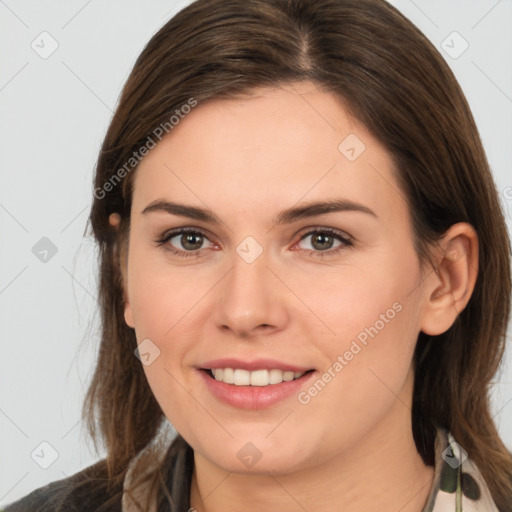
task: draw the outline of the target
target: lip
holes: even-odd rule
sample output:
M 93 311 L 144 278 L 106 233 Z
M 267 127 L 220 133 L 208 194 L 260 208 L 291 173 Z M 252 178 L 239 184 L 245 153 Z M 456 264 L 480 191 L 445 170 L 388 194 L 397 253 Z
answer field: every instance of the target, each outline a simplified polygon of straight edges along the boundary
M 199 368 L 206 369 L 225 368 L 242 369 L 252 371 L 263 369 L 271 370 L 272 369 L 279 369 L 283 371 L 304 372 L 313 369 L 310 367 L 302 367 L 283 362 L 275 359 L 265 358 L 256 359 L 251 361 L 245 361 L 234 358 L 223 358 L 204 362 Z
M 306 386 L 317 372 L 313 370 L 297 379 L 290 381 L 277 384 L 272 384 L 265 386 L 239 386 L 218 381 L 210 376 L 206 370 L 202 369 L 197 370 L 212 395 L 221 401 L 237 408 L 244 409 L 261 409 L 269 407 L 291 396 L 296 396 L 302 387 Z M 233 367 L 221 365 L 212 368 L 220 368 Z M 254 369 L 269 369 L 260 367 Z M 288 366 L 291 372 L 293 367 Z M 239 365 L 234 368 L 241 368 Z

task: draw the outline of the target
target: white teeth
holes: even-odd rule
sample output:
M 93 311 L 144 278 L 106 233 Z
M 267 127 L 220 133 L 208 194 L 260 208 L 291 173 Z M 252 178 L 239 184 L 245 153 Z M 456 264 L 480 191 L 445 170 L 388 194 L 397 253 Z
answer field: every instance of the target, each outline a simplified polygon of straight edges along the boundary
M 269 383 L 272 384 L 277 384 L 282 382 L 283 380 L 283 373 L 281 370 L 277 369 L 271 369 L 269 372 Z
M 269 374 L 268 370 L 262 369 L 264 370 L 259 370 L 250 372 L 250 384 L 253 386 L 264 386 L 268 385 L 269 381 Z
M 233 384 L 234 382 L 234 370 L 231 368 L 224 368 L 223 371 L 222 379 L 224 383 Z
M 283 372 L 283 380 L 286 381 L 290 381 L 294 379 L 294 372 L 290 371 L 285 371 L 287 372 Z
M 250 385 L 250 382 L 251 372 L 241 369 L 235 369 L 234 372 L 234 384 L 237 385 Z
M 288 382 L 301 377 L 306 372 L 301 372 L 283 371 L 279 369 L 249 371 L 241 369 L 225 368 L 217 368 L 211 370 L 216 380 L 221 381 L 228 384 L 232 384 L 240 386 L 266 386 L 270 384 L 278 384 L 284 381 Z

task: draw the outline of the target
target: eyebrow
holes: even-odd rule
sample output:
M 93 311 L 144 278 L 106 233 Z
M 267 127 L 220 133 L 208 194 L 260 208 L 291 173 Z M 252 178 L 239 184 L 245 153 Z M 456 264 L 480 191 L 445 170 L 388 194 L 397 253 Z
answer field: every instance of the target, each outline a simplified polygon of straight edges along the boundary
M 274 220 L 274 225 L 288 224 L 303 219 L 328 213 L 348 211 L 365 213 L 377 218 L 376 213 L 366 206 L 346 199 L 335 199 L 326 201 L 316 202 L 309 203 L 305 205 L 290 208 L 280 212 Z M 146 214 L 152 212 L 165 212 L 174 215 L 182 216 L 201 221 L 217 224 L 222 224 L 221 220 L 213 211 L 160 199 L 158 199 L 147 205 L 141 213 Z

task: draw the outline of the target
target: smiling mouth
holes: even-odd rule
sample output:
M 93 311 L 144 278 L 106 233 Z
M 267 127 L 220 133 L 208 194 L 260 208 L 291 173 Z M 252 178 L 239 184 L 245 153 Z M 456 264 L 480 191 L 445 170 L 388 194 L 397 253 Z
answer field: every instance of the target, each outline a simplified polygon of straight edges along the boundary
M 257 387 L 262 387 L 280 384 L 283 382 L 288 382 L 302 378 L 305 375 L 314 371 L 313 369 L 303 372 L 284 371 L 279 369 L 263 369 L 252 371 L 242 369 L 226 368 L 215 368 L 211 369 L 203 368 L 202 370 L 211 378 L 215 380 L 236 386 Z

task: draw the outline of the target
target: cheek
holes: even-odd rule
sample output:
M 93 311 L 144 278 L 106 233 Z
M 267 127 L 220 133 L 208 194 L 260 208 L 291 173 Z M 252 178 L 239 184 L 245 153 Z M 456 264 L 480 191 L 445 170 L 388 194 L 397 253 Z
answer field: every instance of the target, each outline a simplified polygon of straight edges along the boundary
M 168 261 L 155 251 L 148 251 L 135 247 L 130 256 L 128 282 L 130 305 L 137 334 L 137 338 L 144 337 L 153 338 L 162 342 L 172 336 L 174 331 L 180 329 L 189 322 L 194 313 L 194 306 L 199 303 L 214 281 L 206 275 L 193 270 L 193 267 L 170 270 Z
M 212 271 L 198 271 L 193 267 L 171 270 L 165 258 L 135 246 L 130 254 L 128 281 L 129 298 L 138 344 L 148 339 L 155 345 L 153 349 L 159 355 L 149 364 L 143 366 L 149 385 L 169 420 L 177 427 L 187 431 L 186 425 L 182 425 L 183 418 L 187 418 L 194 403 L 189 390 L 190 384 L 183 372 L 184 367 L 197 361 L 197 355 L 193 353 L 194 343 L 202 338 L 200 330 L 208 316 L 208 312 L 205 308 L 206 298 L 218 279 L 217 274 L 212 275 Z
M 417 283 L 418 270 L 414 256 L 396 261 L 391 253 L 390 256 L 371 261 L 359 261 L 357 265 L 338 267 L 328 271 L 321 269 L 316 273 L 291 273 L 287 276 L 288 282 L 294 282 L 294 291 L 304 304 L 309 307 L 311 314 L 298 316 L 293 320 L 303 321 L 305 326 L 316 318 L 322 325 L 322 342 L 326 348 L 346 349 L 355 338 L 363 344 L 373 339 L 380 339 L 380 346 L 387 345 L 392 339 L 394 347 L 409 343 L 417 322 L 417 307 L 418 296 L 413 292 Z
M 326 309 L 325 321 L 334 329 L 335 335 L 328 333 L 315 340 L 324 357 L 325 364 L 319 371 L 318 379 L 298 396 L 297 417 L 301 419 L 296 426 L 309 432 L 314 432 L 325 441 L 325 445 L 333 449 L 343 449 L 348 448 L 370 432 L 372 428 L 397 408 L 399 415 L 409 415 L 407 393 L 412 360 L 417 334 L 415 329 L 417 314 L 413 302 L 396 288 L 374 286 L 354 289 L 352 293 L 338 293 L 338 303 L 336 308 Z
M 200 286 L 188 286 L 182 281 L 189 281 L 178 275 L 172 275 L 172 280 L 168 270 L 146 264 L 140 265 L 144 260 L 133 257 L 130 292 L 130 301 L 133 313 L 136 336 L 139 344 L 149 338 L 157 354 L 152 363 L 142 366 L 150 387 L 165 415 L 177 430 L 184 434 L 189 434 L 190 426 L 187 419 L 196 405 L 189 390 L 189 383 L 183 378 L 182 367 L 190 348 L 186 338 L 194 327 L 194 319 L 191 307 L 201 299 Z
M 323 355 L 325 378 L 331 391 L 324 396 L 326 408 L 330 399 L 345 403 L 350 408 L 356 410 L 359 399 L 378 404 L 388 395 L 391 399 L 401 391 L 410 369 L 420 324 L 419 291 L 416 287 L 420 271 L 415 254 L 412 250 L 396 258 L 393 254 L 378 261 L 367 261 L 357 267 L 345 268 L 326 276 L 308 277 L 297 284 L 305 303 L 314 305 L 323 325 L 321 337 L 313 332 L 309 333 Z M 371 414 L 371 407 L 366 410 Z

